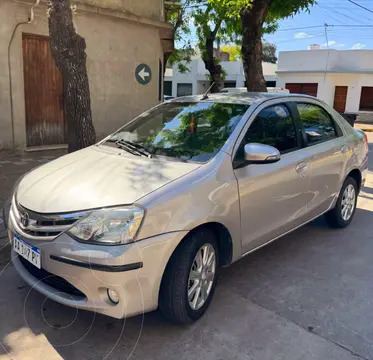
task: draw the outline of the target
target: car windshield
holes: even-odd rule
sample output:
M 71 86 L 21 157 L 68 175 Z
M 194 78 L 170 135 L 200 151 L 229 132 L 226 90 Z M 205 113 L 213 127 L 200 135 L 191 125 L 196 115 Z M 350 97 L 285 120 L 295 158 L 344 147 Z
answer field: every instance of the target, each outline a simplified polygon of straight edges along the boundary
M 183 161 L 206 162 L 217 154 L 247 110 L 250 105 L 206 102 L 194 103 L 174 102 L 164 104 L 150 111 L 143 114 L 133 122 L 123 127 L 109 138 L 104 144 L 109 145 L 114 144 L 136 155 L 156 155 L 170 157 Z

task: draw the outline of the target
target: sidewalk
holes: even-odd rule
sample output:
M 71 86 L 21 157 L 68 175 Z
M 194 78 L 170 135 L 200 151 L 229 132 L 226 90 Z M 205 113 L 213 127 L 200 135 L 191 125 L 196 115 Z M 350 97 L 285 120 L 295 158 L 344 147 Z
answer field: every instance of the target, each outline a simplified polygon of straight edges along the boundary
M 8 261 L 9 257 L 8 255 L 9 249 L 5 246 L 8 242 L 7 237 L 7 232 L 4 219 L 4 211 L 5 203 L 9 200 L 14 185 L 20 176 L 26 173 L 32 169 L 40 165 L 48 162 L 56 158 L 65 154 L 65 150 L 57 150 L 55 151 L 47 151 L 26 153 L 22 155 L 15 155 L 14 153 L 8 152 L 0 151 L 0 264 L 4 261 Z

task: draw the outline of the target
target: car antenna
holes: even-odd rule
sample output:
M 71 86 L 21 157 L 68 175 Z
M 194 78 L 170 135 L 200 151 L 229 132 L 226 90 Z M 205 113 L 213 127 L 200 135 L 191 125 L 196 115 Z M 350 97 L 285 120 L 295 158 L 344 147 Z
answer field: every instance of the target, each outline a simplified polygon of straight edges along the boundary
M 203 100 L 207 100 L 208 98 L 208 94 L 212 88 L 215 84 L 215 83 L 214 81 L 204 94 L 202 98 L 200 99 Z

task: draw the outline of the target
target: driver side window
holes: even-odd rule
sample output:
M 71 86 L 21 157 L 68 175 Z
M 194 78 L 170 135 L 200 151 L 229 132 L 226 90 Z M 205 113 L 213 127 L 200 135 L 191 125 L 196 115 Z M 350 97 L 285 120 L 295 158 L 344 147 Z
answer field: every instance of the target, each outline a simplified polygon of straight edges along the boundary
M 283 104 L 278 104 L 264 109 L 259 113 L 249 128 L 244 138 L 244 144 L 251 143 L 257 143 L 269 145 L 276 148 L 283 154 L 293 151 L 299 148 L 299 146 L 295 124 L 293 119 L 287 107 Z

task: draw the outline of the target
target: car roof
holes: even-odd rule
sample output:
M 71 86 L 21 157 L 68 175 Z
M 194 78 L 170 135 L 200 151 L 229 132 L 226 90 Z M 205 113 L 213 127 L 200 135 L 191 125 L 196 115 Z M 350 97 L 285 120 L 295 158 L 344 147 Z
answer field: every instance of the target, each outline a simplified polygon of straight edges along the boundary
M 297 97 L 301 97 L 315 99 L 314 97 L 303 94 L 276 93 L 260 92 L 251 92 L 231 93 L 220 93 L 208 94 L 208 99 L 202 100 L 204 94 L 189 96 L 179 97 L 172 100 L 169 102 L 199 102 L 203 101 L 208 102 L 231 103 L 235 103 L 246 104 L 250 105 L 254 103 L 258 103 L 262 102 L 266 100 L 280 98 Z

